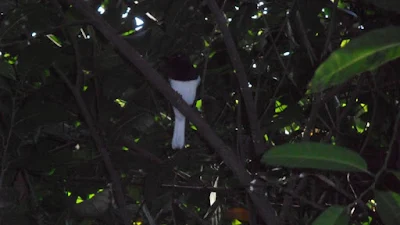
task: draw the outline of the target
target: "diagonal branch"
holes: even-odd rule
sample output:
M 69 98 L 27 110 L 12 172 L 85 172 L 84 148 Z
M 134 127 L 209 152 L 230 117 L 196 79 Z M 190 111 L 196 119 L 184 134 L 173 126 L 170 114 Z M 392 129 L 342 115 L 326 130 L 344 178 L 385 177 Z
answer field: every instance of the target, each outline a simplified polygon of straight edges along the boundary
M 114 47 L 118 50 L 120 54 L 138 69 L 152 85 L 166 97 L 171 103 L 175 107 L 190 121 L 198 128 L 199 133 L 221 157 L 229 168 L 230 168 L 237 177 L 242 185 L 245 186 L 260 215 L 266 224 L 271 225 L 276 225 L 275 213 L 271 205 L 266 196 L 262 193 L 258 193 L 250 190 L 251 177 L 239 160 L 230 147 L 225 144 L 216 134 L 206 122 L 200 117 L 198 113 L 184 102 L 180 95 L 173 90 L 165 79 L 145 60 L 141 56 L 136 50 L 118 35 L 114 28 L 113 28 L 107 23 L 88 5 L 84 1 L 78 0 L 68 0 L 67 2 L 71 4 L 82 14 L 93 21 L 92 25 L 109 40 Z M 251 94 L 247 89 L 247 97 Z

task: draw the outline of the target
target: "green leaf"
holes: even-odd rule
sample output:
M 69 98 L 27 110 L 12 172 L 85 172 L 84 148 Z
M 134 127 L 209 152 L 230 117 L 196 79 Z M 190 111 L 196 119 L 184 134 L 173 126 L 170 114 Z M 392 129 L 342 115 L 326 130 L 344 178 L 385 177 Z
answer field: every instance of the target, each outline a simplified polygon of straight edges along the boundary
M 363 158 L 353 151 L 343 147 L 320 143 L 304 142 L 303 143 L 287 144 L 282 145 L 272 148 L 263 155 L 262 162 L 268 165 L 289 167 L 290 168 L 307 168 L 336 171 L 355 172 L 367 172 L 367 165 Z
M 240 220 L 234 219 L 231 224 L 234 225 L 238 225 L 243 224 L 239 221 Z
M 281 102 L 277 100 L 275 103 L 275 113 L 279 113 L 283 111 L 287 108 L 287 105 L 283 105 Z
M 0 76 L 2 76 L 9 79 L 16 80 L 15 73 L 12 65 L 4 61 L 0 61 Z
M 348 214 L 346 212 L 346 208 L 342 206 L 331 206 L 318 216 L 312 224 L 313 225 L 345 225 L 349 223 L 350 218 Z
M 346 46 L 335 51 L 329 56 L 327 60 L 318 67 L 311 82 L 311 91 L 315 93 L 345 82 L 362 72 L 373 70 L 386 63 L 399 57 L 400 55 L 400 27 L 395 27 L 391 26 L 386 28 L 374 30 L 365 34 L 360 37 L 350 41 Z
M 202 99 L 198 99 L 200 100 L 197 100 L 195 106 L 197 109 L 197 110 L 201 111 L 202 107 Z
M 129 30 L 125 32 L 122 33 L 122 36 L 128 36 L 134 33 L 135 31 L 131 29 L 132 30 Z
M 62 41 L 56 36 L 52 34 L 48 34 L 47 36 L 49 40 L 51 40 L 56 46 L 61 47 L 62 47 Z
M 400 195 L 394 192 L 386 191 L 381 191 L 375 190 L 375 200 L 377 204 L 377 211 L 381 219 L 385 225 L 396 225 L 400 224 Z

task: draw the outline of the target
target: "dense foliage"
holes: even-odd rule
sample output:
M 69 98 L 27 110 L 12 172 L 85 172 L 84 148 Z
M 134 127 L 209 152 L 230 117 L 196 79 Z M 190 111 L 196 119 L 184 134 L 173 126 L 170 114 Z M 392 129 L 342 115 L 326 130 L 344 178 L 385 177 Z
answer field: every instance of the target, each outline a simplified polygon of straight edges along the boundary
M 224 224 L 339 224 L 375 224 L 400 225 L 400 115 L 399 111 L 400 59 L 400 0 L 242 0 L 136 0 L 101 1 L 59 0 L 8 0 L 0 3 L 0 166 L 0 224 L 12 225 L 45 224 Z M 184 52 L 190 56 L 201 77 L 197 100 L 192 110 L 170 89 L 162 72 L 165 57 L 177 52 Z M 178 151 L 170 149 L 174 116 L 171 104 L 179 108 L 191 122 L 186 132 L 188 148 Z

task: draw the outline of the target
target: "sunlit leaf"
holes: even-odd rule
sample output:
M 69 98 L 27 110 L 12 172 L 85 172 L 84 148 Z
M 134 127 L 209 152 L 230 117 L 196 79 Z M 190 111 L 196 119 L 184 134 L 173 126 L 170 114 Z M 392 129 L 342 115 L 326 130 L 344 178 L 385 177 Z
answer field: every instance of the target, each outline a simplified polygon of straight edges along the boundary
M 268 165 L 289 167 L 290 168 L 307 168 L 336 171 L 357 172 L 367 172 L 367 165 L 363 158 L 353 151 L 343 147 L 320 143 L 304 142 L 303 143 L 285 144 L 272 148 L 263 155 L 262 162 Z
M 204 45 L 205 47 L 209 47 L 210 45 L 205 39 L 204 41 Z
M 269 138 L 267 134 L 265 134 L 264 137 L 265 141 L 269 141 Z
M 368 221 L 364 222 L 361 222 L 361 225 L 371 225 L 372 223 L 372 217 L 370 216 L 368 216 Z
M 362 107 L 362 111 L 364 112 L 368 112 L 368 105 L 363 103 L 361 103 L 360 106 Z
M 91 199 L 96 195 L 93 193 L 91 194 L 89 194 L 87 199 Z
M 350 41 L 350 39 L 345 39 L 341 42 L 340 47 L 344 48 L 342 47 L 346 46 Z
M 337 50 L 332 53 L 327 60 L 318 67 L 310 84 L 312 93 L 322 91 L 328 88 L 345 82 L 362 72 L 373 70 L 389 61 L 396 59 L 400 56 L 400 28 L 391 26 L 386 28 L 374 30 L 365 34 L 358 38 L 354 39 L 344 47 Z
M 62 43 L 60 39 L 56 36 L 52 34 L 47 34 L 49 35 L 46 35 L 50 41 L 51 40 L 56 46 L 61 47 L 62 47 Z
M 288 107 L 287 105 L 283 105 L 281 102 L 277 101 L 275 103 L 275 113 L 279 113 L 283 111 Z
M 356 129 L 358 133 L 364 133 L 367 127 L 367 123 L 363 121 L 359 118 L 354 118 L 355 127 L 354 125 L 353 128 L 354 129 Z
M 130 31 L 127 31 L 123 33 L 122 32 L 122 36 L 128 36 L 134 33 L 136 31 L 132 30 L 128 30 Z
M 239 221 L 240 220 L 234 219 L 231 224 L 234 225 L 238 225 L 243 224 Z
M 76 204 L 78 204 L 83 202 L 83 200 L 79 195 L 76 200 Z
M 202 101 L 200 98 L 198 101 L 197 99 L 195 106 L 197 109 L 197 110 L 201 111 L 202 107 Z
M 376 211 L 376 205 L 377 205 L 375 200 L 373 199 L 369 200 L 366 204 L 366 205 L 370 210 L 375 211 Z
M 126 103 L 126 101 L 121 99 L 115 99 L 114 102 L 118 104 L 120 104 L 118 105 L 122 108 L 125 107 Z
M 197 127 L 195 125 L 191 124 L 191 126 L 190 126 L 192 130 L 193 130 L 197 131 Z
M 209 54 L 209 58 L 212 58 L 216 53 L 216 51 L 214 51 Z

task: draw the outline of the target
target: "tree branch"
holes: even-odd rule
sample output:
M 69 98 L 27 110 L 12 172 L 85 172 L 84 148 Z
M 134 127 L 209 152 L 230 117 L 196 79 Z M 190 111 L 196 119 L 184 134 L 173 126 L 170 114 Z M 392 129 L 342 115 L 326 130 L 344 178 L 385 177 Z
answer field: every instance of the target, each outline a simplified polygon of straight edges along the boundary
M 207 3 L 210 10 L 214 15 L 217 23 L 223 35 L 225 44 L 230 58 L 233 66 L 236 72 L 236 74 L 240 87 L 241 92 L 243 97 L 248 118 L 253 142 L 256 154 L 259 155 L 265 152 L 266 148 L 263 141 L 259 124 L 255 101 L 254 101 L 251 90 L 248 85 L 247 75 L 246 74 L 245 69 L 241 60 L 232 36 L 227 26 L 227 20 L 215 1 L 216 0 L 208 0 Z M 260 201 L 254 194 L 250 194 L 251 199 L 252 199 L 265 223 L 271 225 L 277 223 L 275 213 L 268 199 L 264 197 L 264 201 Z
M 248 118 L 250 126 L 251 134 L 256 154 L 260 155 L 265 152 L 266 148 L 265 144 L 264 144 L 260 129 L 256 107 L 255 102 L 253 98 L 251 89 L 249 88 L 248 83 L 246 72 L 234 42 L 231 34 L 227 26 L 227 21 L 222 12 L 219 8 L 215 0 L 208 0 L 207 2 L 208 6 L 215 17 L 217 23 L 223 35 L 228 54 L 231 60 L 233 68 L 235 69 L 236 73 L 235 73 L 239 83 L 241 92 L 243 97 Z

